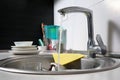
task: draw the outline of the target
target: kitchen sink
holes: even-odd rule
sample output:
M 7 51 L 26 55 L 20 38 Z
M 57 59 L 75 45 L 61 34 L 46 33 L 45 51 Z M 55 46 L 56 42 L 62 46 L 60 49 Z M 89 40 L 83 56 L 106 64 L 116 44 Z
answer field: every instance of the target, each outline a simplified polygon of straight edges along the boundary
M 56 71 L 50 71 L 51 63 L 54 63 L 54 59 L 53 59 L 52 55 L 48 54 L 50 55 L 44 54 L 46 55 L 32 55 L 26 56 L 10 57 L 0 60 L 0 70 L 11 72 L 18 73 L 29 74 L 33 74 L 48 75 L 48 74 L 50 75 L 54 74 L 55 75 L 61 74 L 59 75 L 66 74 L 77 74 L 88 73 L 104 71 L 114 69 L 120 66 L 120 64 L 118 60 L 116 59 L 111 58 L 107 57 L 103 57 L 89 58 L 85 58 L 79 59 L 65 65 L 60 65 L 60 70 Z

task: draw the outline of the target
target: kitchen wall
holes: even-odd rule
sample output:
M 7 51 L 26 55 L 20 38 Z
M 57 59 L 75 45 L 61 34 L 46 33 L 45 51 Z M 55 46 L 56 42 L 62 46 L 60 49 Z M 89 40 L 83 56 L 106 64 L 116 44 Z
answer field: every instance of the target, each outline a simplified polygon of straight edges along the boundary
M 46 24 L 53 24 L 53 0 L 0 0 L 0 31 L 0 49 L 10 49 L 12 44 L 13 45 L 14 45 L 13 41 L 22 41 L 27 40 L 32 41 L 30 40 L 34 41 L 33 45 L 38 45 L 38 40 L 39 38 L 43 39 L 42 38 L 41 23 L 44 22 Z
M 65 7 L 72 6 L 78 6 L 88 8 L 92 10 L 93 12 L 93 16 L 94 34 L 94 40 L 96 36 L 96 34 L 100 34 L 102 37 L 104 44 L 107 45 L 107 49 L 110 51 L 120 52 L 120 19 L 120 0 L 54 0 L 54 24 L 59 25 L 61 25 L 61 18 L 60 14 L 56 11 L 58 10 Z M 78 13 L 72 13 L 74 14 L 69 14 L 63 18 L 62 27 L 65 27 L 63 28 L 67 29 L 67 48 L 69 49 L 73 48 L 79 50 L 86 50 L 87 48 L 87 39 L 88 41 L 87 34 L 87 21 L 85 15 Z

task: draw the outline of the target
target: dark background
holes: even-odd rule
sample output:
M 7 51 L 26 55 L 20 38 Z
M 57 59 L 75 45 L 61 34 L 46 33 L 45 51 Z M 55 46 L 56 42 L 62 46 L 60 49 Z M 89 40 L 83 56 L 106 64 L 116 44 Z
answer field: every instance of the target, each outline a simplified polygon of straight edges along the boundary
M 39 38 L 43 39 L 42 38 L 41 23 L 43 22 L 48 25 L 51 24 L 53 24 L 53 0 L 0 0 L 0 49 L 10 49 L 12 44 L 13 45 L 14 45 L 13 41 L 22 41 L 27 40 L 32 41 L 30 40 L 34 41 L 33 45 L 38 45 L 38 40 Z

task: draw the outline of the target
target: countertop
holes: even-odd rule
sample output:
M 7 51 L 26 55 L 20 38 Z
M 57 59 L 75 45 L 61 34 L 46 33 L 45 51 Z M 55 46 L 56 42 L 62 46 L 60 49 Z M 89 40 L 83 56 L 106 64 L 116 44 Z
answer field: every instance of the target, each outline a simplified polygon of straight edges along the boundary
M 100 72 L 93 73 L 79 74 L 65 75 L 37 75 L 25 74 L 21 74 L 8 72 L 2 71 L 0 69 L 0 80 L 119 80 L 120 78 L 119 73 L 120 75 L 120 67 L 112 70 Z M 13 54 L 8 52 L 8 50 L 0 50 L 0 59 L 3 59 L 11 56 L 15 56 Z

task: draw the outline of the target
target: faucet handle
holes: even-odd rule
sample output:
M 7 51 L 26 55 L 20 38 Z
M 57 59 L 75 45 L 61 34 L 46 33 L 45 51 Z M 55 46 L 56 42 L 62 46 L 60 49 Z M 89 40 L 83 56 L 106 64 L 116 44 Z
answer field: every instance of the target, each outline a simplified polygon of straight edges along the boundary
M 106 51 L 106 46 L 104 44 L 100 35 L 101 34 L 97 34 L 96 37 L 97 43 L 98 41 L 98 45 L 101 49 L 101 54 L 105 55 L 107 50 Z

